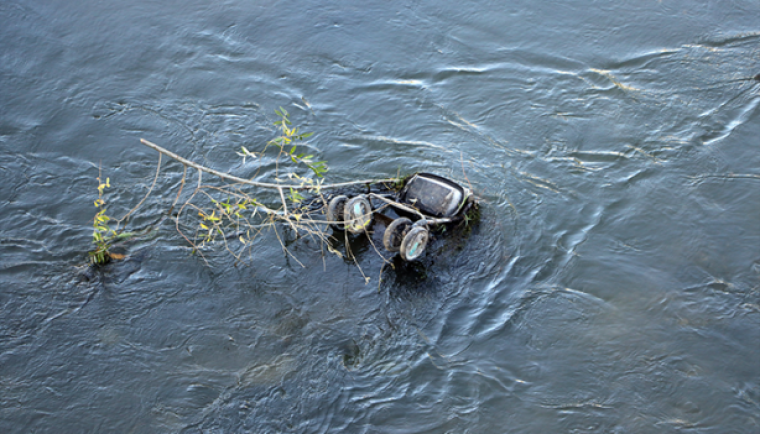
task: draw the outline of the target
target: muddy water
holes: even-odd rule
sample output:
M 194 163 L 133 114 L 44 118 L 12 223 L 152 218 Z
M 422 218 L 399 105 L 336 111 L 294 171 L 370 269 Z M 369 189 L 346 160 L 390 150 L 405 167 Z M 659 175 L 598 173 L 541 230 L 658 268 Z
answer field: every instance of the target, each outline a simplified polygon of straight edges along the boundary
M 760 187 L 759 127 L 760 11 L 757 2 L 597 2 L 573 0 L 560 5 L 529 2 L 346 2 L 327 5 L 317 2 L 81 2 L 77 3 L 10 1 L 0 6 L 0 387 L 0 429 L 4 432 L 285 432 L 417 433 L 676 432 L 756 432 L 760 423 Z M 330 163 L 329 179 L 334 182 L 428 170 L 472 185 L 481 200 L 481 221 L 464 240 L 438 236 L 421 262 L 386 268 L 368 243 L 353 241 L 358 266 L 303 240 L 288 245 L 296 258 L 284 255 L 276 236 L 260 237 L 247 266 L 238 266 L 222 251 L 207 252 L 207 266 L 164 219 L 154 232 L 120 247 L 128 258 L 93 272 L 86 268 L 99 167 L 112 180 L 107 199 L 115 216 L 138 203 L 153 182 L 157 154 L 138 143 L 142 136 L 204 165 L 250 177 L 254 169 L 234 154 L 242 145 L 254 149 L 273 137 L 274 108 L 289 109 L 293 120 L 313 132 L 312 150 Z M 130 224 L 144 228 L 160 218 L 181 180 L 182 165 L 164 160 L 156 188 Z

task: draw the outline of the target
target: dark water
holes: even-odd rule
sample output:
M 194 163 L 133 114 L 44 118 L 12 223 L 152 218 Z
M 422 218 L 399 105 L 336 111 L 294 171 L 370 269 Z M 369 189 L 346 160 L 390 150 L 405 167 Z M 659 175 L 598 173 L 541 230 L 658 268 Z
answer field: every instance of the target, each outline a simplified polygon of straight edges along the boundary
M 494 2 L 65 2 L 9 0 L 0 5 L 0 432 L 239 433 L 550 433 L 747 433 L 760 431 L 760 116 L 760 7 L 756 1 Z M 287 107 L 294 121 L 315 132 L 312 148 L 331 165 L 331 182 L 425 170 L 470 182 L 482 201 L 482 220 L 459 250 L 439 239 L 420 264 L 387 271 L 378 285 L 381 260 L 368 248 L 358 254 L 359 268 L 304 241 L 290 246 L 305 268 L 283 254 L 274 235 L 259 239 L 249 267 L 237 267 L 225 252 L 209 253 L 210 268 L 194 255 L 167 219 L 155 233 L 122 247 L 129 258 L 91 274 L 86 268 L 99 165 L 112 182 L 107 197 L 115 216 L 137 204 L 152 183 L 157 155 L 137 141 L 144 137 L 210 167 L 245 175 L 249 169 L 234 152 L 244 145 L 254 149 L 273 137 L 274 107 Z M 182 175 L 182 165 L 165 161 L 156 189 L 131 224 L 139 229 L 159 218 Z

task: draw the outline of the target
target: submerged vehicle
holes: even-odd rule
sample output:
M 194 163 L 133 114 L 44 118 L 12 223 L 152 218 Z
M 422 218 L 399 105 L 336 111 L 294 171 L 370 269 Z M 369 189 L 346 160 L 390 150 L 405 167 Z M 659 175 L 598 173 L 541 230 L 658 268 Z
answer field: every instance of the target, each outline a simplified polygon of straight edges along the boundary
M 448 179 L 429 173 L 418 173 L 407 178 L 402 188 L 396 193 L 387 194 L 369 193 L 353 196 L 339 195 L 332 198 L 328 203 L 327 217 L 334 229 L 347 231 L 354 234 L 362 233 L 369 229 L 376 214 L 391 208 L 399 215 L 387 227 L 383 237 L 383 244 L 386 250 L 399 253 L 404 261 L 413 261 L 422 256 L 429 240 L 431 227 L 459 222 L 463 219 L 475 202 L 471 191 Z

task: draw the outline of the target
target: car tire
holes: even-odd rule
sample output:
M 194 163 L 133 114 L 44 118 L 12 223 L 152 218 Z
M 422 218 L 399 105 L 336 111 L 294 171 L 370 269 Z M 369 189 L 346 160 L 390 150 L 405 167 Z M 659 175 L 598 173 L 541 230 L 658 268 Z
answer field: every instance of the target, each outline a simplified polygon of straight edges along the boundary
M 393 252 L 398 252 L 405 235 L 408 230 L 411 226 L 412 222 L 410 219 L 402 217 L 394 220 L 387 227 L 383 237 L 383 244 L 386 250 Z

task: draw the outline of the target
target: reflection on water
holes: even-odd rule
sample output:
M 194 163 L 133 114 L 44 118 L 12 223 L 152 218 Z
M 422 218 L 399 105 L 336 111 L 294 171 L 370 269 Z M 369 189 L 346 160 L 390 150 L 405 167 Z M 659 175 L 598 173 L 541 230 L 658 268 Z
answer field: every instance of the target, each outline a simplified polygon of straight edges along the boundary
M 759 92 L 757 6 L 751 2 L 709 2 L 697 9 L 685 2 L 599 6 L 578 0 L 560 4 L 367 4 L 218 4 L 45 5 L 20 0 L 0 5 L 0 177 L 0 285 L 0 389 L 0 431 L 5 432 L 516 432 L 755 432 L 760 418 L 760 387 L 757 364 L 760 336 L 760 250 L 757 141 Z M 157 156 L 137 141 L 143 136 L 201 164 L 242 176 L 255 176 L 254 164 L 243 164 L 235 153 L 242 146 L 255 150 L 274 135 L 272 109 L 282 104 L 312 136 L 309 150 L 330 163 L 332 182 L 429 170 L 471 185 L 481 199 L 481 219 L 470 232 L 436 234 L 421 261 L 409 263 L 375 254 L 385 223 L 378 220 L 373 236 L 331 240 L 341 258 L 303 240 L 287 240 L 295 259 L 284 255 L 275 235 L 259 238 L 247 266 L 236 264 L 223 252 L 209 252 L 207 267 L 176 233 L 161 196 L 176 194 L 183 173 L 180 163 L 164 161 L 155 192 L 130 223 L 137 229 L 161 221 L 154 232 L 122 246 L 127 259 L 97 270 L 85 267 L 98 166 L 111 180 L 109 215 L 121 215 L 142 199 L 152 183 Z

